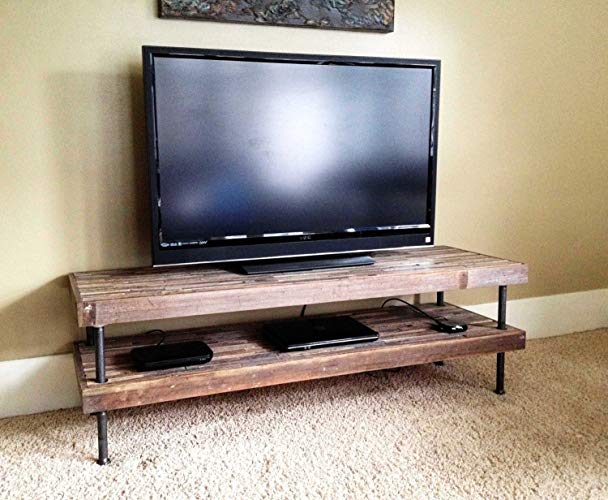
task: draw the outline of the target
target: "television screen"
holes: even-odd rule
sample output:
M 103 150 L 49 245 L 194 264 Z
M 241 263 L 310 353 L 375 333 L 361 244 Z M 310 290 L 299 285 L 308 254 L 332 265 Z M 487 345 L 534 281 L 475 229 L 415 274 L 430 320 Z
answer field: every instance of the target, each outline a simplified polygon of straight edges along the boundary
M 154 178 L 152 184 L 154 258 L 155 264 L 215 261 L 356 251 L 432 243 L 438 63 L 268 54 L 144 48 L 149 139 Z

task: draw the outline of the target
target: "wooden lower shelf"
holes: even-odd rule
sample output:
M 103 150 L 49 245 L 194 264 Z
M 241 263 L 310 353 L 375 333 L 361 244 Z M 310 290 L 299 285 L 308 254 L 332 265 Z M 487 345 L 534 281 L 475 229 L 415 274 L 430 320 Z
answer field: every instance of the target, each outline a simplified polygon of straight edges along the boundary
M 133 347 L 156 344 L 161 338 L 158 334 L 119 337 L 107 339 L 105 352 L 107 384 L 95 383 L 95 368 L 94 349 L 83 342 L 75 342 L 75 360 L 84 413 L 91 413 L 280 384 L 425 363 L 471 355 L 511 351 L 525 348 L 525 332 L 509 326 L 504 330 L 498 330 L 493 320 L 448 304 L 444 306 L 425 304 L 420 307 L 433 315 L 467 323 L 470 327 L 464 336 L 453 336 L 431 329 L 432 322 L 406 307 L 395 307 L 354 312 L 349 314 L 379 333 L 380 338 L 377 342 L 289 353 L 278 352 L 265 340 L 261 324 L 235 325 L 169 332 L 164 343 L 188 340 L 204 340 L 214 352 L 214 359 L 207 365 L 142 373 L 135 371 L 130 359 L 130 351 Z

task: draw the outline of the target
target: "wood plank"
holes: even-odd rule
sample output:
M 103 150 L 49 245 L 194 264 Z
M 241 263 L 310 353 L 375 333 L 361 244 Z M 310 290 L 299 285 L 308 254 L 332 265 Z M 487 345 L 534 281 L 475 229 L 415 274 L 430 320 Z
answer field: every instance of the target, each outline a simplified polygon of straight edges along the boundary
M 143 268 L 77 273 L 69 275 L 79 326 L 104 326 L 109 324 L 291 306 L 384 297 L 389 296 L 491 286 L 518 284 L 527 282 L 528 270 L 525 264 L 449 247 L 434 247 L 375 253 L 376 265 L 356 268 L 336 269 L 251 276 L 244 276 L 211 266 L 186 266 L 171 268 Z
M 94 379 L 94 374 L 93 377 L 86 373 L 83 364 L 83 360 L 81 350 L 75 345 L 74 354 L 74 358 L 75 370 L 80 392 L 81 398 L 82 400 L 82 395 L 88 386 L 88 381 L 92 378 Z
M 107 340 L 106 361 L 108 384 L 95 383 L 94 350 L 83 342 L 75 343 L 77 369 L 85 413 L 89 413 L 266 386 L 430 362 L 477 354 L 511 351 L 525 347 L 525 332 L 511 327 L 500 331 L 493 320 L 450 305 L 440 306 L 425 304 L 423 308 L 433 315 L 468 322 L 470 328 L 463 337 L 455 337 L 433 330 L 429 320 L 404 307 L 396 307 L 356 312 L 351 315 L 379 332 L 379 342 L 289 353 L 276 352 L 264 337 L 261 324 L 233 325 L 169 332 L 165 342 L 173 342 L 188 339 L 200 339 L 208 343 L 215 353 L 211 363 L 202 366 L 141 373 L 134 370 L 129 357 L 130 348 L 139 345 L 150 345 L 159 341 L 157 335 L 120 337 Z

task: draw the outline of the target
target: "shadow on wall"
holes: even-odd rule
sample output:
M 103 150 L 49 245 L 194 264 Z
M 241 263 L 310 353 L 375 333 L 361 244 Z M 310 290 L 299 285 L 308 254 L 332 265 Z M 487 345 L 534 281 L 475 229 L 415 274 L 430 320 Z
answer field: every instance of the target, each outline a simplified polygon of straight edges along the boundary
M 141 67 L 132 65 L 122 74 L 109 74 L 63 73 L 51 76 L 48 83 L 53 160 L 56 184 L 53 188 L 58 205 L 54 227 L 60 242 L 58 250 L 71 265 L 68 271 L 77 271 L 145 265 L 150 264 L 147 198 L 147 174 L 145 156 L 145 124 Z
M 42 110 L 48 135 L 47 145 L 39 163 L 32 167 L 32 175 L 40 170 L 40 179 L 48 178 L 50 182 L 40 191 L 45 198 L 38 209 L 35 205 L 29 207 L 23 223 L 30 217 L 33 223 L 28 247 L 39 249 L 19 258 L 27 259 L 40 252 L 37 264 L 31 268 L 39 276 L 29 276 L 45 284 L 26 293 L 5 297 L 4 306 L 0 310 L 0 360 L 20 358 L 69 351 L 69 343 L 80 338 L 72 308 L 66 276 L 68 272 L 150 265 L 147 172 L 145 156 L 145 126 L 142 71 L 140 64 L 132 64 L 115 74 L 81 73 L 58 73 L 48 75 L 46 83 L 46 109 Z M 20 186 L 24 195 L 33 190 L 33 186 Z M 40 220 L 47 220 L 50 227 L 40 227 Z M 36 215 L 43 207 L 52 213 Z
M 4 306 L 0 312 L 0 320 L 2 327 L 7 333 L 0 336 L 0 361 L 22 357 L 29 357 L 41 354 L 49 354 L 69 351 L 69 343 L 77 339 L 78 332 L 70 300 L 67 277 L 61 277 L 53 280 Z

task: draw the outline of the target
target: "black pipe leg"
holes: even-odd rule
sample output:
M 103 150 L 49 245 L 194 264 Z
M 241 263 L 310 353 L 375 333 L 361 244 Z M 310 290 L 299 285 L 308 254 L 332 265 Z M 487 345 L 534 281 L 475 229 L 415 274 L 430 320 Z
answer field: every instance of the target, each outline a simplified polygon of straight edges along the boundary
M 96 327 L 92 329 L 95 346 L 96 374 L 96 382 L 102 384 L 107 382 L 105 367 L 105 354 L 104 331 L 104 327 Z M 109 462 L 108 453 L 107 422 L 107 412 L 103 411 L 96 414 L 97 419 L 98 441 L 98 458 L 97 463 L 100 465 L 105 465 Z
M 499 286 L 498 311 L 498 315 L 497 328 L 502 330 L 506 329 L 506 316 L 507 294 L 507 286 Z M 495 393 L 501 395 L 505 394 L 504 383 L 505 357 L 505 352 L 497 353 L 496 378 L 496 386 Z
M 85 328 L 86 334 L 86 345 L 89 346 L 93 346 L 94 344 L 94 328 L 92 327 L 87 327 Z
M 103 411 L 96 414 L 97 419 L 98 441 L 98 458 L 97 463 L 100 465 L 105 465 L 109 463 L 108 452 L 107 424 L 107 412 Z
M 444 306 L 445 304 L 444 295 L 444 291 L 440 291 L 436 293 L 436 305 L 439 306 Z M 444 366 L 444 361 L 438 361 L 434 362 L 435 367 L 436 366 Z
M 96 373 L 96 383 L 104 383 L 107 381 L 105 371 L 105 356 L 104 327 L 93 327 L 93 332 L 95 347 Z
M 495 393 L 499 395 L 505 395 L 504 382 L 505 355 L 504 351 L 503 353 L 497 353 L 496 379 L 496 386 Z
M 506 329 L 506 316 L 507 294 L 507 286 L 499 286 L 498 312 L 497 328 L 502 330 Z

